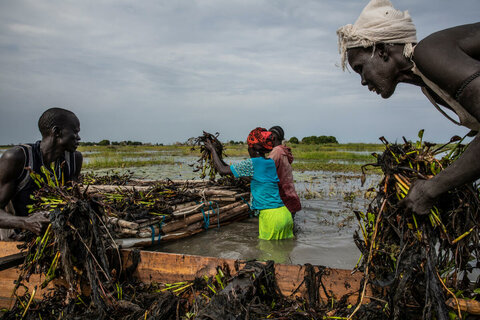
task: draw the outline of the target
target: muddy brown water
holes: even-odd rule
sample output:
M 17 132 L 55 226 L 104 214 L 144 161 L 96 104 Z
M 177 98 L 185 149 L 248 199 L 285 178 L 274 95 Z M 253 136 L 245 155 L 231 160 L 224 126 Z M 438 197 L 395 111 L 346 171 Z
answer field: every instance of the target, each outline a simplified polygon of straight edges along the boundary
M 180 253 L 236 259 L 248 259 L 273 260 L 278 263 L 302 264 L 307 263 L 345 269 L 349 269 L 355 266 L 360 255 L 352 240 L 353 233 L 356 228 L 355 222 L 350 216 L 351 205 L 335 199 L 317 199 L 313 200 L 302 200 L 303 209 L 295 215 L 296 239 L 268 241 L 258 239 L 258 218 L 254 217 L 216 229 L 212 229 L 192 237 L 171 243 L 157 246 L 154 250 L 173 253 Z
M 353 241 L 353 234 L 357 227 L 357 223 L 352 210 L 359 210 L 364 211 L 369 201 L 364 196 L 367 189 L 378 183 L 380 176 L 369 175 L 363 188 L 360 184 L 360 175 L 352 173 L 313 172 L 294 172 L 297 191 L 301 197 L 303 209 L 297 213 L 294 220 L 296 228 L 296 238 L 291 240 L 267 241 L 258 239 L 258 218 L 254 217 L 219 228 L 215 228 L 188 238 L 169 243 L 164 243 L 151 248 L 157 251 L 237 259 L 248 259 L 273 260 L 278 263 L 302 264 L 307 263 L 337 268 L 350 269 L 355 266 L 359 258 L 360 254 Z M 170 178 L 175 179 L 193 179 L 197 175 L 191 172 L 191 167 L 185 164 L 177 164 L 136 168 L 128 168 L 141 178 L 156 179 Z

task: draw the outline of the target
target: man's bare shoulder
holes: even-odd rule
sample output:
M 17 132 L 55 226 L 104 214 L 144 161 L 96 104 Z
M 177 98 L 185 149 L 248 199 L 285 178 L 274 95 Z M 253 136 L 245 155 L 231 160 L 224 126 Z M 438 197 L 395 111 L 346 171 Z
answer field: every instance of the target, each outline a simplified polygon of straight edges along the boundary
M 2 162 L 6 162 L 10 164 L 16 163 L 17 162 L 21 162 L 23 166 L 25 159 L 25 154 L 23 150 L 20 146 L 15 146 L 5 151 L 2 155 L 0 159 L 0 163 Z
M 24 168 L 25 164 L 25 155 L 24 151 L 21 147 L 17 146 L 9 149 L 4 152 L 0 159 L 0 174 L 1 180 L 15 178 L 20 175 Z
M 453 27 L 435 32 L 420 41 L 415 47 L 415 61 L 418 59 L 422 60 L 427 59 L 431 59 L 431 54 L 435 54 L 438 50 L 451 49 L 454 47 L 462 47 L 462 49 L 470 49 L 463 47 L 478 46 L 480 43 L 480 21 L 479 23 L 467 24 Z
M 465 79 L 477 71 L 480 66 L 480 62 L 477 57 L 480 56 L 480 22 L 474 24 L 464 25 L 451 28 L 436 32 L 419 42 L 415 47 L 413 60 L 420 71 L 428 78 L 435 83 L 441 88 L 453 96 Z

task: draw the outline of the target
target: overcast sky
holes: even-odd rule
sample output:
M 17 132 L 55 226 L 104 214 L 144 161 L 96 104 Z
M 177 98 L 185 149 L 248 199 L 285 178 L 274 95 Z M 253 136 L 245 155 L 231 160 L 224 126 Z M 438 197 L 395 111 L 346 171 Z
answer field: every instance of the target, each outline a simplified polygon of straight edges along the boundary
M 288 136 L 333 135 L 341 142 L 377 142 L 382 135 L 393 142 L 401 137 L 414 138 L 418 130 L 424 128 L 427 140 L 440 142 L 468 131 L 449 122 L 425 98 L 418 87 L 399 85 L 393 97 L 384 100 L 361 85 L 357 74 L 342 71 L 339 65 L 336 31 L 342 25 L 354 22 L 368 0 L 227 0 L 77 1 L 1 0 L 0 9 L 0 144 L 32 142 L 40 138 L 36 123 L 42 112 L 50 107 L 63 107 L 76 113 L 81 123 L 82 141 L 114 140 L 133 140 L 156 143 L 171 143 L 200 135 L 203 130 L 220 133 L 221 140 L 245 140 L 249 131 L 257 126 L 281 125 Z M 433 32 L 457 25 L 480 21 L 480 0 L 399 0 L 393 2 L 397 9 L 409 10 L 417 29 L 417 36 L 419 40 Z

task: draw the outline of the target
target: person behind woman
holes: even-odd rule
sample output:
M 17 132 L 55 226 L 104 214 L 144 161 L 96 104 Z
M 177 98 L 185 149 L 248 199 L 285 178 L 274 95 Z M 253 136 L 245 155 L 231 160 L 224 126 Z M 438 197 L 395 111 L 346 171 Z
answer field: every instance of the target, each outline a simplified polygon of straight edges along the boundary
M 251 177 L 252 209 L 259 210 L 259 238 L 265 240 L 271 240 L 288 239 L 293 238 L 293 222 L 291 214 L 285 206 L 282 201 L 279 194 L 278 182 L 279 182 L 274 161 L 265 157 L 265 154 L 273 149 L 273 140 L 272 133 L 263 128 L 258 127 L 250 132 L 247 139 L 248 149 L 250 159 L 245 160 L 233 165 L 229 166 L 224 163 L 216 152 L 214 147 L 211 141 L 206 141 L 205 146 L 211 153 L 215 167 L 221 175 L 232 175 L 237 178 L 242 177 Z
M 284 130 L 279 126 L 275 126 L 269 129 L 273 136 L 274 140 L 274 147 L 268 157 L 274 160 L 279 180 L 279 191 L 281 199 L 294 218 L 296 212 L 301 211 L 301 203 L 299 197 L 296 192 L 294 184 L 291 164 L 294 159 L 290 148 L 282 144 L 284 139 Z

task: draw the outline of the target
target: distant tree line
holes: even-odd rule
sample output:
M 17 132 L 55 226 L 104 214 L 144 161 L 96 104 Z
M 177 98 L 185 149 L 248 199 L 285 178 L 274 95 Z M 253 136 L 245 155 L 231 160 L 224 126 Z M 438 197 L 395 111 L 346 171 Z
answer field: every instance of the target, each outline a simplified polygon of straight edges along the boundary
M 301 143 L 306 144 L 328 144 L 332 143 L 334 144 L 338 144 L 338 143 L 337 139 L 333 136 L 327 136 L 321 135 L 323 136 L 312 136 L 304 137 L 301 141 Z M 299 139 L 295 137 L 290 137 L 289 142 L 293 144 L 297 144 L 300 143 Z
M 301 141 L 295 137 L 291 137 L 288 141 L 292 144 L 300 144 L 298 143 L 307 144 L 338 144 L 337 139 L 333 136 L 323 136 L 312 136 L 304 137 Z M 105 139 L 98 142 L 80 142 L 80 146 L 111 146 L 109 145 L 118 146 L 132 146 L 153 145 L 150 143 L 143 143 L 139 141 L 112 141 Z M 195 138 L 189 138 L 185 143 L 177 142 L 174 144 L 180 146 L 184 145 L 191 146 L 194 144 Z M 234 145 L 242 145 L 246 142 L 240 141 L 229 140 L 227 144 Z M 158 145 L 163 146 L 162 142 L 154 145 Z
M 231 140 L 227 143 L 233 145 L 242 145 L 245 143 L 242 141 L 237 141 Z
M 81 147 L 82 146 L 106 146 L 113 145 L 117 146 L 121 145 L 126 146 L 124 145 L 132 146 L 151 145 L 150 143 L 144 143 L 137 141 L 129 141 L 131 140 L 125 141 L 112 141 L 105 139 L 98 142 L 80 142 Z

